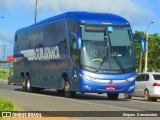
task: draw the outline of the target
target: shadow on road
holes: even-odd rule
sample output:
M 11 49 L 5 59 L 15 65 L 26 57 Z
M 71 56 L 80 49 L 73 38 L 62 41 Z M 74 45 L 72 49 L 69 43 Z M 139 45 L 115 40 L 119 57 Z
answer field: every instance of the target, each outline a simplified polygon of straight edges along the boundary
M 24 92 L 22 88 L 15 88 L 17 89 L 13 89 L 16 91 Z
M 100 94 L 91 93 L 87 93 L 83 94 L 77 92 L 76 95 L 71 99 L 86 100 L 105 100 L 110 101 L 108 98 L 106 93 L 102 94 L 98 95 Z M 41 92 L 35 93 L 30 93 L 33 94 L 38 94 L 52 96 L 60 97 L 64 97 L 65 96 L 61 94 L 61 95 L 56 92 L 58 91 L 54 90 L 47 89 L 43 90 Z M 126 99 L 120 98 L 119 98 L 115 101 L 131 101 Z M 17 88 L 13 90 L 16 90 L 14 91 L 24 92 L 22 88 Z M 112 99 L 111 101 L 113 101 Z

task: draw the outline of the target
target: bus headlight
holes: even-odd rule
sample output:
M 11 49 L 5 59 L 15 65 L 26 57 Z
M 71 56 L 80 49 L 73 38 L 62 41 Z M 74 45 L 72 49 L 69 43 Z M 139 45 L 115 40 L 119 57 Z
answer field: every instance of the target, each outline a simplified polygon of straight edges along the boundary
M 134 76 L 132 77 L 131 77 L 126 80 L 131 81 L 135 80 L 135 76 Z
M 91 77 L 87 75 L 81 74 L 79 74 L 81 77 L 85 79 L 90 81 L 94 81 L 96 78 Z

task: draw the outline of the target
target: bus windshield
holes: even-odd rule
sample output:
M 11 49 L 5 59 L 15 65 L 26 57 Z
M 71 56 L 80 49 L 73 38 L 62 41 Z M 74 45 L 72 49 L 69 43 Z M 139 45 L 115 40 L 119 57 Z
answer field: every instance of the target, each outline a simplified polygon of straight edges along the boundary
M 107 71 L 118 71 L 123 72 L 126 70 L 130 69 L 134 70 L 135 61 L 134 52 L 134 46 L 131 31 L 130 27 L 126 27 L 102 26 L 89 26 L 81 25 L 82 44 L 81 55 L 81 65 L 89 68 L 94 69 L 97 71 L 102 71 L 100 70 Z

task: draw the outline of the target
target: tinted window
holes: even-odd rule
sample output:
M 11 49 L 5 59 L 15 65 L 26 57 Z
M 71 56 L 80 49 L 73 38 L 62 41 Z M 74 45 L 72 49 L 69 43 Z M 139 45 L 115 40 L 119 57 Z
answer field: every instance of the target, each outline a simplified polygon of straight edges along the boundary
M 81 27 L 82 33 L 82 38 L 83 40 L 92 41 L 104 41 L 104 38 L 105 34 L 104 36 L 105 27 L 94 27 L 92 28 L 97 28 L 94 30 L 89 30 L 86 28 L 91 27 L 93 26 L 85 26 L 87 27 L 83 26 Z M 97 29 L 101 29 L 103 30 L 101 30 L 97 31 Z
M 156 80 L 160 80 L 160 75 L 158 74 L 153 74 L 154 79 Z
M 43 47 L 43 42 L 42 44 L 43 38 L 43 31 L 42 27 L 38 28 L 35 28 L 29 31 L 29 33 L 27 37 L 28 37 L 29 44 L 29 48 Z
M 147 73 L 145 76 L 145 81 L 148 81 L 149 79 L 149 75 Z
M 140 74 L 140 75 L 136 77 L 136 81 L 145 81 L 145 74 Z
M 65 21 L 60 21 L 58 22 L 52 23 L 44 26 L 43 29 L 43 35 L 44 33 L 43 38 L 43 40 L 44 46 L 57 45 L 61 43 L 65 43 L 66 41 L 66 30 Z
M 114 28 L 110 27 L 107 29 L 111 28 L 113 30 L 109 31 L 109 34 L 111 41 L 112 46 L 131 46 L 132 44 L 131 45 L 132 42 L 130 30 L 130 28 L 126 28 L 112 27 Z
M 79 32 L 79 26 L 77 22 L 72 20 L 68 20 L 67 23 L 68 34 L 69 40 L 70 50 L 70 54 L 73 62 L 78 65 L 80 64 L 80 59 L 79 55 L 80 57 L 80 52 L 77 48 L 77 41 L 75 35 L 74 37 L 72 33 L 75 32 Z
M 70 45 L 70 49 L 71 57 L 74 63 L 77 63 L 75 64 L 80 65 L 80 56 L 79 58 L 80 54 L 80 50 L 76 47 L 78 43 L 76 42 L 79 40 L 76 40 L 75 36 L 71 36 L 73 37 L 72 41 L 72 45 Z
M 143 76 L 144 75 L 139 75 L 136 77 L 136 81 L 141 81 L 141 80 Z
M 141 75 L 137 76 L 136 81 L 148 81 L 149 79 L 149 75 L 147 74 L 139 74 Z

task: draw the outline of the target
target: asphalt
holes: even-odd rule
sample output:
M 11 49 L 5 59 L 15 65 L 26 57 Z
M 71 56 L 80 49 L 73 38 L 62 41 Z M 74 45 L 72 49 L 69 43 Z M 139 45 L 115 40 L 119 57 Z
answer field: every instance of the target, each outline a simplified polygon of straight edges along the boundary
M 121 96 L 115 101 L 108 100 L 106 94 L 99 95 L 95 94 L 80 94 L 78 93 L 75 98 L 66 98 L 58 95 L 56 91 L 49 90 L 45 90 L 41 93 L 31 93 L 23 92 L 20 86 L 8 85 L 6 80 L 0 80 L 0 97 L 4 97 L 4 98 L 12 100 L 14 104 L 15 104 L 19 112 L 20 111 L 70 111 L 127 111 L 151 111 L 156 110 L 154 111 L 159 111 L 160 106 L 160 102 L 146 102 L 141 98 L 134 98 L 131 100 L 125 100 L 123 95 L 119 95 Z M 97 118 L 89 117 L 83 117 L 79 119 L 88 120 L 93 120 Z M 149 120 L 152 118 L 145 118 L 145 120 Z M 136 118 L 137 120 L 143 118 Z M 103 119 L 106 120 L 105 116 Z M 117 119 L 119 120 L 122 118 Z

